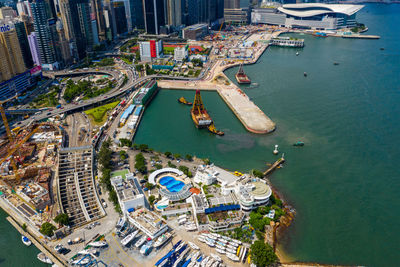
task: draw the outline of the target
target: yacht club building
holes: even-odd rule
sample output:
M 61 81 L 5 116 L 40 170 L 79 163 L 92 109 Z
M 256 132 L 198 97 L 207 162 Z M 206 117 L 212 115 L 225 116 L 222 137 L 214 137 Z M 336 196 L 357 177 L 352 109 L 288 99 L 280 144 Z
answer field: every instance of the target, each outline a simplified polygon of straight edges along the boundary
M 299 28 L 321 30 L 334 30 L 342 28 L 349 28 L 357 26 L 356 19 L 356 13 L 364 7 L 363 5 L 343 4 L 306 3 L 302 3 L 300 4 L 285 4 L 279 7 L 257 8 L 252 11 L 251 17 L 251 21 L 254 25 L 259 23 L 283 26 L 291 28 Z

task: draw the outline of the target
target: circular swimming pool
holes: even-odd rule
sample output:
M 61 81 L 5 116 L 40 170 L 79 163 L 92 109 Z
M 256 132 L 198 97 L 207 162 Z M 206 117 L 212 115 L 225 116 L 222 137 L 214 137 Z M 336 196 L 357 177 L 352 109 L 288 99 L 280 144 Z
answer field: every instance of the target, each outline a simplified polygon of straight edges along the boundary
M 174 177 L 170 176 L 163 176 L 159 181 L 159 182 L 161 185 L 166 187 L 168 191 L 173 192 L 180 192 L 183 187 L 185 184 L 181 181 L 175 179 Z

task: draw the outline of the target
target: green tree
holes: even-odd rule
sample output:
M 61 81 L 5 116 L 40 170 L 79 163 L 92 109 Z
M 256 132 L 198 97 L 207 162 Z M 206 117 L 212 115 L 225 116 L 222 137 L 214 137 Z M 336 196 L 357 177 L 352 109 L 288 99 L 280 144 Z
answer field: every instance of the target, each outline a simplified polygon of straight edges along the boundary
M 61 225 L 65 226 L 69 224 L 69 218 L 68 214 L 64 213 L 62 213 L 58 215 L 54 218 L 54 221 L 60 225 Z
M 274 252 L 272 247 L 264 242 L 265 241 L 257 240 L 251 246 L 250 251 L 250 255 L 252 262 L 253 263 L 258 267 L 263 267 L 271 265 L 277 262 L 278 258 Z
M 154 184 L 150 183 L 151 182 L 146 182 L 145 187 L 149 189 L 150 190 L 154 188 Z
M 150 195 L 148 199 L 150 205 L 153 206 L 155 200 L 155 196 L 154 195 Z
M 264 176 L 263 172 L 262 172 L 258 170 L 252 170 L 253 175 L 259 178 L 263 178 Z
M 124 161 L 128 156 L 129 155 L 125 152 L 127 151 L 121 150 L 119 153 L 121 160 Z
M 172 161 L 168 161 L 168 167 L 172 168 L 176 168 L 177 166 L 174 164 L 170 162 Z
M 140 153 L 135 156 L 135 168 L 140 172 L 143 174 L 145 174 L 147 171 L 146 161 L 142 153 Z
M 170 158 L 172 154 L 171 152 L 167 151 L 163 154 L 168 158 Z
M 189 161 L 192 161 L 193 159 L 193 158 L 190 154 L 186 154 L 185 159 Z
M 39 231 L 44 235 L 48 236 L 49 237 L 53 236 L 54 234 L 54 230 L 56 230 L 56 227 L 52 224 L 48 222 L 46 222 L 42 224 Z
M 139 150 L 143 151 L 144 152 L 148 150 L 149 148 L 147 144 L 140 144 L 139 146 Z
M 27 229 L 27 226 L 25 222 L 22 226 L 22 228 L 26 233 Z
M 174 156 L 175 159 L 180 159 L 181 158 L 181 154 L 177 153 L 175 153 Z

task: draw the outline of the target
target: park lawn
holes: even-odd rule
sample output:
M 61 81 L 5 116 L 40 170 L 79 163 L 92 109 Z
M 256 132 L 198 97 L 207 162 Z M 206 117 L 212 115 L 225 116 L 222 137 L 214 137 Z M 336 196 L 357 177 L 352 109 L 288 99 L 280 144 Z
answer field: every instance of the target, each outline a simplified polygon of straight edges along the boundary
M 111 110 L 118 105 L 119 101 L 117 101 L 101 106 L 88 110 L 85 111 L 85 115 L 86 113 L 90 118 L 93 125 L 100 126 L 104 124 L 106 122 L 107 118 L 107 113 L 110 109 Z
M 164 47 L 163 50 L 164 54 L 174 54 L 174 49 L 177 47 Z

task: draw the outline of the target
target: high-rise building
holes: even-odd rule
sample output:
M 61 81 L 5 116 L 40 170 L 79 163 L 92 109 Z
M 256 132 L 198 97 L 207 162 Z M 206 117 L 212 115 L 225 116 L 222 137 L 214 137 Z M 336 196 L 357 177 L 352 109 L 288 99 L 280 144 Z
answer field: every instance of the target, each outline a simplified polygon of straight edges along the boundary
M 144 19 L 145 25 L 145 29 L 146 33 L 151 34 L 159 34 L 160 32 L 160 27 L 165 26 L 166 24 L 166 11 L 165 0 L 143 0 Z
M 62 59 L 65 65 L 72 63 L 73 59 L 71 55 L 70 44 L 70 42 L 66 39 L 64 30 L 63 25 L 61 21 L 57 21 L 57 29 L 59 44 Z
M 141 61 L 150 61 L 153 59 L 158 58 L 162 55 L 163 51 L 163 47 L 162 40 L 151 40 L 149 41 L 145 41 L 139 42 L 140 51 L 140 55 Z
M 18 14 L 19 16 L 24 15 L 22 14 L 28 15 L 28 12 L 27 7 L 23 1 L 21 0 L 19 0 L 17 4 L 17 8 Z
M 127 20 L 128 22 L 126 15 L 125 2 L 119 1 L 112 2 L 113 17 L 115 21 L 115 30 L 116 34 L 120 35 L 128 32 L 128 25 Z
M 224 0 L 224 9 L 236 9 L 240 8 L 240 0 Z
M 13 24 L 6 24 L 6 22 L 2 22 L 3 28 L 0 32 L 0 82 L 5 81 L 10 79 L 15 75 L 23 73 L 26 69 L 23 59 L 18 39 L 17 33 Z
M 24 3 L 26 7 L 27 13 L 28 11 L 27 15 L 30 17 L 32 17 L 31 6 L 29 1 L 24 1 Z
M 168 15 L 167 19 L 168 25 L 175 26 L 175 27 L 178 26 L 182 25 L 182 11 L 183 9 L 182 4 L 182 0 L 167 0 L 167 15 Z
M 8 7 L 8 6 L 6 7 L 1 7 L 0 10 L 0 19 L 4 19 L 8 17 L 9 18 L 14 18 L 16 17 L 16 13 L 15 11 L 12 7 Z
M 25 66 L 29 69 L 33 67 L 33 62 L 30 49 L 25 26 L 25 23 L 19 20 L 14 20 L 13 23 L 14 24 L 18 39 L 19 42 L 22 55 Z
M 98 35 L 100 40 L 105 40 L 105 25 L 102 1 L 100 0 L 91 0 L 91 6 L 93 14 L 94 14 L 97 25 L 97 29 Z
M 33 32 L 29 35 L 28 36 L 28 40 L 31 53 L 32 58 L 35 65 L 40 66 L 41 64 L 40 56 L 39 53 L 39 49 L 36 34 L 37 33 Z
M 222 23 L 220 21 L 223 17 L 224 0 L 186 0 L 187 20 L 187 24 L 190 25 L 201 23 L 206 23 L 212 26 Z
M 92 27 L 93 41 L 93 45 L 99 45 L 99 36 L 97 26 L 97 22 L 96 20 L 92 20 L 91 23 Z
M 93 36 L 91 19 L 89 1 L 87 0 L 60 0 L 61 19 L 63 23 L 63 27 L 66 39 L 70 42 L 73 47 L 76 47 L 77 55 L 73 56 L 81 59 L 85 57 L 87 51 L 92 49 L 93 45 Z
M 132 23 L 132 28 L 144 29 L 144 19 L 143 8 L 143 4 L 142 0 L 129 0 L 129 5 Z
M 45 0 L 34 0 L 31 4 L 31 8 L 34 22 L 34 26 L 38 45 L 41 65 L 42 65 L 43 69 L 47 69 L 51 70 L 59 68 L 59 61 L 58 63 L 59 56 L 56 51 L 56 40 L 53 33 L 54 33 L 51 28 L 56 23 L 53 19 L 49 19 Z

